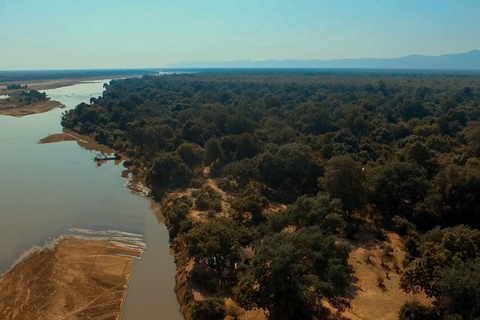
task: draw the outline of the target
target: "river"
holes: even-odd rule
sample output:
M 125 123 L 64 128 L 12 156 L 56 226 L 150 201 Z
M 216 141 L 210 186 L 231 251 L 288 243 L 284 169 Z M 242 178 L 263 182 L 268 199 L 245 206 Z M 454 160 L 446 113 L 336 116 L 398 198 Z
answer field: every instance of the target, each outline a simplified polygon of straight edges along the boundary
M 128 180 L 121 178 L 122 166 L 109 162 L 99 167 L 92 161 L 95 153 L 84 149 L 73 141 L 45 144 L 38 144 L 39 140 L 51 134 L 61 132 L 60 119 L 62 112 L 102 94 L 104 79 L 45 91 L 50 98 L 64 104 L 67 109 L 55 109 L 46 113 L 17 118 L 0 115 L 0 271 L 4 273 L 21 254 L 34 246 L 40 246 L 60 235 L 71 233 L 71 229 L 86 229 L 98 231 L 115 230 L 143 235 L 146 248 L 141 260 L 135 260 L 122 316 L 123 320 L 138 319 L 183 319 L 174 291 L 175 279 L 175 265 L 170 251 L 168 234 L 157 205 L 149 199 L 133 193 L 123 185 Z

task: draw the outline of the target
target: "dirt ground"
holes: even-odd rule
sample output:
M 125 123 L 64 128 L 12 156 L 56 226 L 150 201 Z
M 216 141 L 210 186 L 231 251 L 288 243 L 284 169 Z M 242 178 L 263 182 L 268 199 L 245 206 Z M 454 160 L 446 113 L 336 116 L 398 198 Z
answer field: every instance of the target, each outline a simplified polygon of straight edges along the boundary
M 397 320 L 399 311 L 402 305 L 407 301 L 414 298 L 427 305 L 431 304 L 432 300 L 427 298 L 425 294 L 412 295 L 404 293 L 399 286 L 400 274 L 402 271 L 402 261 L 405 257 L 405 253 L 399 236 L 394 233 L 388 233 L 390 244 L 393 248 L 392 258 L 382 264 L 382 250 L 380 246 L 382 242 L 375 239 L 370 234 L 358 234 L 358 243 L 353 243 L 353 250 L 350 255 L 349 262 L 354 267 L 354 276 L 355 280 L 350 291 L 351 303 L 351 307 L 342 315 L 348 319 L 357 320 L 368 320 L 372 319 L 385 320 Z
M 143 251 L 141 246 L 137 248 L 128 248 L 123 246 L 132 243 L 115 241 L 92 239 L 83 239 L 67 236 L 55 248 L 37 251 L 5 273 L 0 284 L 0 319 L 46 319 L 50 320 L 63 319 L 92 319 L 96 320 L 119 319 L 126 294 L 127 284 L 131 275 L 132 265 L 132 260 L 140 258 Z

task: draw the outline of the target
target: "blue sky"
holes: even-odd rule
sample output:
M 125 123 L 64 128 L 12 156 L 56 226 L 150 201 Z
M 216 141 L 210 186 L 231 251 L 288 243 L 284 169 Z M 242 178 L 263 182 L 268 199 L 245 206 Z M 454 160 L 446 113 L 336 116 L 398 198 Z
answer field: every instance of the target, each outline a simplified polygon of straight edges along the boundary
M 464 52 L 480 48 L 480 0 L 299 0 L 244 0 L 240 1 L 226 0 L 65 0 L 0 0 L 0 70 L 114 68 L 160 67 L 169 63 L 184 61 L 294 59 L 325 59 L 369 57 L 380 58 L 398 57 L 413 54 L 435 55 Z

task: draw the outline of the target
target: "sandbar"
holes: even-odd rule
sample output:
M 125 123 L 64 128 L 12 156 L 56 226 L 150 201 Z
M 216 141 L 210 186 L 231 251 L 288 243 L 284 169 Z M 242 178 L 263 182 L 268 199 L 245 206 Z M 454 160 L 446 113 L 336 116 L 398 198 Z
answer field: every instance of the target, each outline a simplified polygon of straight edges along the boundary
M 18 117 L 23 117 L 23 116 L 35 114 L 47 112 L 53 109 L 58 108 L 64 108 L 64 105 L 57 101 L 52 100 L 44 101 L 27 105 L 18 106 L 14 103 L 9 103 L 7 102 L 0 104 L 0 115 L 4 115 Z
M 74 131 L 67 129 L 63 129 L 63 133 L 58 133 L 52 134 L 39 140 L 39 144 L 50 143 L 56 143 L 66 141 L 76 141 L 81 148 L 94 152 L 97 152 L 105 154 L 112 154 L 116 152 L 115 150 L 99 143 L 93 139 L 89 136 L 79 134 Z M 115 160 L 115 163 L 118 164 L 125 160 L 129 158 L 122 155 L 121 160 Z
M 96 319 L 119 319 L 126 294 L 127 285 L 132 271 L 132 260 L 141 258 L 143 247 L 137 243 L 126 240 L 92 239 L 86 239 L 73 236 L 64 236 L 56 246 L 35 251 L 4 274 L 0 286 L 0 319 Z

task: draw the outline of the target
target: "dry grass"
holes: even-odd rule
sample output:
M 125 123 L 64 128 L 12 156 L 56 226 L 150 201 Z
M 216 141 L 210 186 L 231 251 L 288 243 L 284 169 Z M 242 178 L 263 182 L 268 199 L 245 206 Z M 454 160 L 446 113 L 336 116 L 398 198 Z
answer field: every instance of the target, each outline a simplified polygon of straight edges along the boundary
M 355 282 L 351 287 L 349 292 L 351 300 L 351 308 L 346 311 L 343 315 L 346 319 L 359 320 L 375 319 L 382 320 L 394 320 L 398 319 L 398 313 L 402 305 L 407 301 L 415 297 L 425 304 L 431 304 L 432 301 L 423 294 L 414 295 L 404 293 L 399 286 L 400 274 L 397 272 L 398 266 L 405 257 L 405 254 L 400 237 L 396 234 L 392 233 L 388 233 L 388 237 L 393 250 L 392 257 L 389 262 L 384 259 L 382 266 L 382 256 L 383 250 L 381 247 L 382 242 L 375 239 L 371 233 L 367 232 L 362 232 L 358 238 L 359 240 L 353 243 L 353 250 L 350 255 L 349 262 L 354 267 L 354 272 Z

